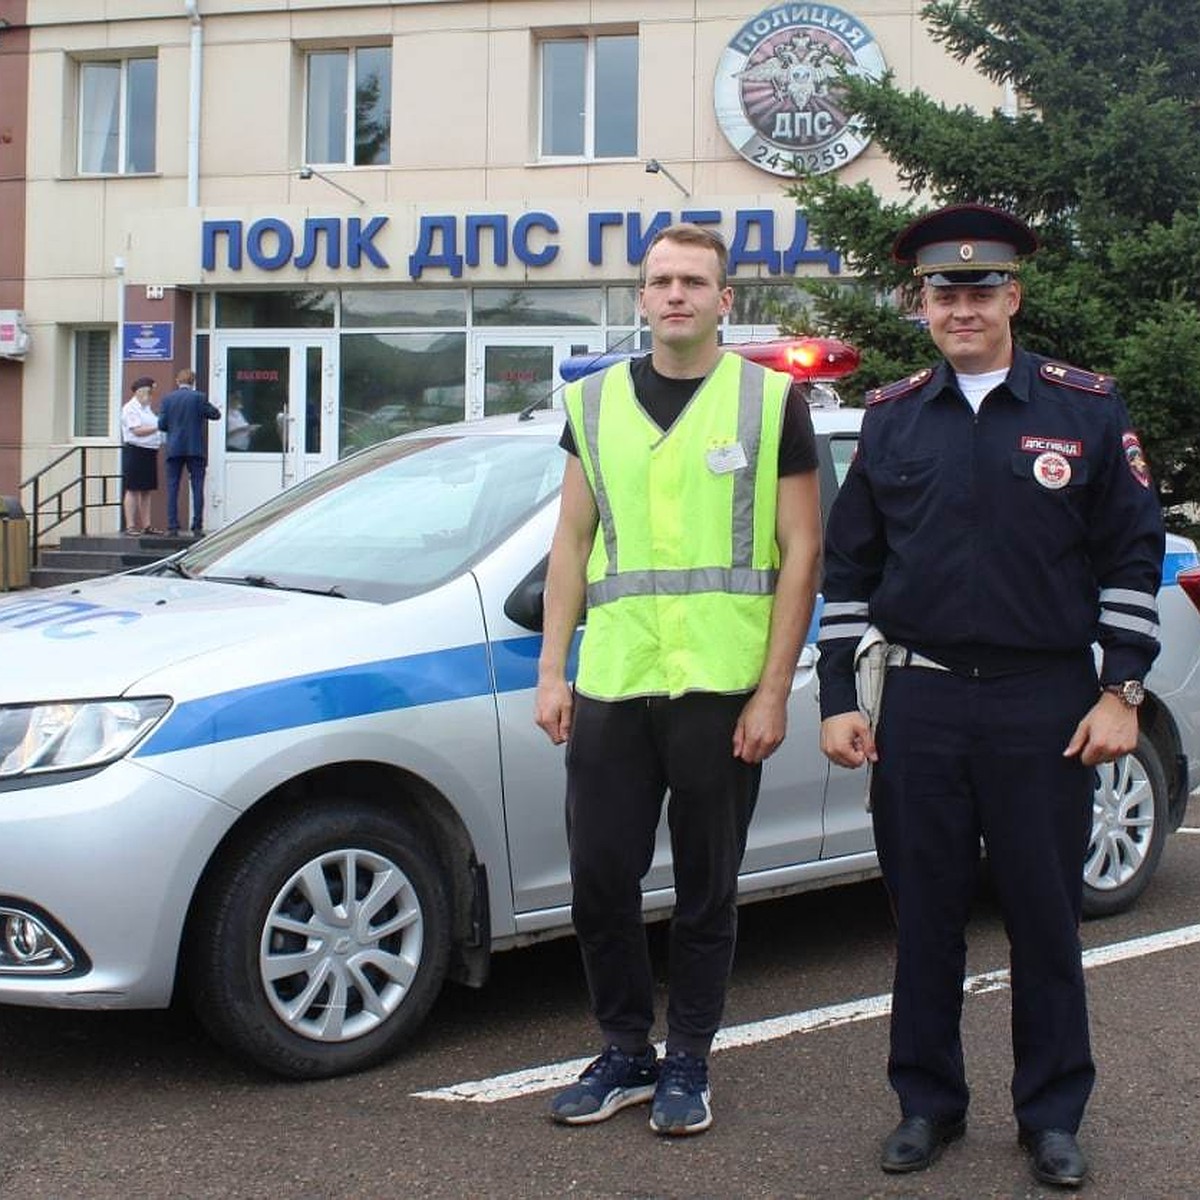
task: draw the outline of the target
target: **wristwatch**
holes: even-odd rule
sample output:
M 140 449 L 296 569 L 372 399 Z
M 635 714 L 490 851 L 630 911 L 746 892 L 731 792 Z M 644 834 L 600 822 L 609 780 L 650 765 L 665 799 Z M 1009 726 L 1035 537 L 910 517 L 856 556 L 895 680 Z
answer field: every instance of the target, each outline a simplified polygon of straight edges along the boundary
M 1139 680 L 1128 680 L 1123 682 L 1106 685 L 1103 690 L 1117 696 L 1126 707 L 1137 708 L 1142 704 L 1146 695 L 1144 685 Z

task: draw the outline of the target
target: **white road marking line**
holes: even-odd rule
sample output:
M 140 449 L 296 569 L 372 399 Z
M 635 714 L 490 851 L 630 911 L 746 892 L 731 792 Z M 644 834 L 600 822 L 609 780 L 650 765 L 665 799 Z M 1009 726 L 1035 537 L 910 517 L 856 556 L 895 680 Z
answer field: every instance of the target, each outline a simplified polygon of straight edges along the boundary
M 1195 835 L 1200 833 L 1200 828 L 1188 827 L 1181 827 L 1176 832 L 1178 833 Z
M 720 1031 L 713 1044 L 713 1053 L 736 1047 L 753 1045 L 790 1036 L 884 1017 L 891 1012 L 891 997 L 889 993 L 731 1027 Z M 493 1103 L 554 1090 L 573 1082 L 592 1059 L 588 1057 L 534 1067 L 481 1080 L 462 1082 L 437 1089 L 415 1092 L 412 1097 L 450 1102 Z M 1193 925 L 1087 950 L 1083 954 L 1084 970 L 1129 959 L 1200 943 L 1200 925 Z M 1008 970 L 999 970 L 966 978 L 963 992 L 974 996 L 1008 987 Z

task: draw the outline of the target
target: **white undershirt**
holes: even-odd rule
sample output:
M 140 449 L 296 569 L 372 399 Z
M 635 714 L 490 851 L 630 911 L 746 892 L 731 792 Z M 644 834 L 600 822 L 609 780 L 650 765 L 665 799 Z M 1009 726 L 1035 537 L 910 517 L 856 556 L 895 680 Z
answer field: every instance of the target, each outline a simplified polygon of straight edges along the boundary
M 1008 369 L 1004 368 L 982 374 L 972 375 L 956 373 L 957 382 L 963 394 L 975 412 L 979 412 L 984 398 L 996 387 L 1004 381 L 1008 373 Z

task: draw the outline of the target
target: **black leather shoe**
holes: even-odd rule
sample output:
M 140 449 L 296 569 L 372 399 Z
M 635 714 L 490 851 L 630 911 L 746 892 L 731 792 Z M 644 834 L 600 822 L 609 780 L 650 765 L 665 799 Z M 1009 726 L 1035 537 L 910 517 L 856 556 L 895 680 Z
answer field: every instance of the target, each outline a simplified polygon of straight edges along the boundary
M 1076 1187 L 1082 1183 L 1087 1172 L 1087 1162 L 1072 1133 L 1055 1129 L 1034 1131 L 1020 1130 L 1018 1142 L 1030 1154 L 1033 1173 L 1038 1180 L 1047 1184 L 1064 1187 Z
M 937 1159 L 944 1145 L 963 1136 L 966 1128 L 966 1120 L 935 1121 L 925 1117 L 914 1116 L 902 1119 L 885 1141 L 880 1164 L 883 1171 L 889 1173 L 907 1173 L 926 1169 Z

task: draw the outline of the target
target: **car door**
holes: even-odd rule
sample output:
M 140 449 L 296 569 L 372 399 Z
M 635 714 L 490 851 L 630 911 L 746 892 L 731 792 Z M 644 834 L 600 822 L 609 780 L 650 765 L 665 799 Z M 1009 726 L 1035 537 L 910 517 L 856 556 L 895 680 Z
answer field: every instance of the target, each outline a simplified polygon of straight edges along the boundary
M 824 798 L 822 859 L 835 859 L 842 856 L 874 851 L 873 831 L 866 803 L 868 777 L 865 769 L 852 770 L 830 765 L 828 769 Z M 858 433 L 856 427 L 836 429 L 819 438 L 823 505 L 826 515 L 852 461 L 858 443 Z M 818 597 L 818 618 L 821 601 Z
M 551 504 L 510 540 L 503 550 L 477 566 L 476 574 L 493 657 L 514 910 L 521 930 L 549 929 L 564 920 L 571 899 L 564 822 L 565 773 L 563 748 L 554 746 L 533 721 L 537 662 L 541 641 L 539 632 L 513 619 L 513 598 L 523 591 L 538 595 L 558 505 Z M 765 767 L 763 785 L 749 837 L 743 871 L 747 888 L 779 884 L 773 870 L 818 861 L 821 852 L 823 794 L 827 772 L 817 744 L 818 712 L 815 697 L 815 645 L 807 646 L 795 675 L 789 710 L 789 739 Z M 644 884 L 650 906 L 669 903 L 672 879 L 665 819 L 660 825 L 654 859 Z

